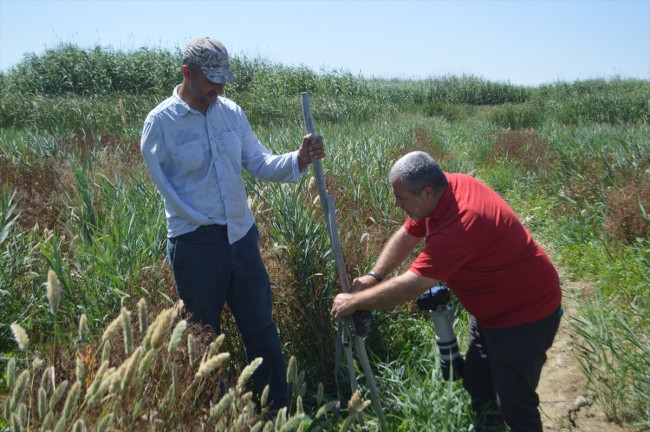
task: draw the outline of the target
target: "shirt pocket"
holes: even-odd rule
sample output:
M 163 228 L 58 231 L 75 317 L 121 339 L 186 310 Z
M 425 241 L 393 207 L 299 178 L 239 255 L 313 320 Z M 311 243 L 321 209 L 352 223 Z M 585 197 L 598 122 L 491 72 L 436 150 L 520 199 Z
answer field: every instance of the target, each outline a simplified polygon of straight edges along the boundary
M 178 146 L 173 151 L 174 162 L 179 172 L 188 172 L 196 170 L 200 167 L 204 160 L 203 148 L 202 144 L 198 139 Z

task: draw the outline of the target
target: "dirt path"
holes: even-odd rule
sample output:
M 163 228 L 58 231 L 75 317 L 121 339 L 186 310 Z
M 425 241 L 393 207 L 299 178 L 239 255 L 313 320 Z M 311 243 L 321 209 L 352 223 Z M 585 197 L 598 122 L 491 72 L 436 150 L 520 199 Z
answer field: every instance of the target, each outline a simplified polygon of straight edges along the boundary
M 586 390 L 586 379 L 576 356 L 579 339 L 571 326 L 571 318 L 575 311 L 575 304 L 588 295 L 592 291 L 590 287 L 583 283 L 565 282 L 563 286 L 564 298 L 563 303 L 564 315 L 553 345 L 547 353 L 548 358 L 543 370 L 540 382 L 537 390 L 540 398 L 540 409 L 542 416 L 544 431 L 614 432 L 627 432 L 633 430 L 620 427 L 615 424 L 608 422 L 602 410 L 595 404 L 590 404 L 591 397 Z

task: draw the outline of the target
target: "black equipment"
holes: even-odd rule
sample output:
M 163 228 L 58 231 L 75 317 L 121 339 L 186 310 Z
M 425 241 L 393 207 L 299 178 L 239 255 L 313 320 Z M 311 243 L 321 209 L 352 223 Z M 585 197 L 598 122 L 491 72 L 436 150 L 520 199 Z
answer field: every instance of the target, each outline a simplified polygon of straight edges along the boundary
M 419 310 L 429 310 L 432 319 L 436 336 L 436 342 L 439 348 L 441 356 L 440 361 L 441 370 L 444 378 L 447 380 L 457 380 L 463 378 L 464 361 L 459 349 L 456 336 L 453 329 L 453 322 L 454 318 L 452 309 L 449 305 L 450 297 L 450 293 L 449 288 L 443 285 L 435 285 L 416 299 Z

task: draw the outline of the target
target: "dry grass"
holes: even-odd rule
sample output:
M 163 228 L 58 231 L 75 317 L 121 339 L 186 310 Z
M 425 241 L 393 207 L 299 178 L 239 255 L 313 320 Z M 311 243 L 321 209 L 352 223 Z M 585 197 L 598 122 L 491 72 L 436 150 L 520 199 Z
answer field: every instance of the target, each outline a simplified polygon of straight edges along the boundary
M 0 156 L 0 177 L 11 190 L 16 191 L 16 196 L 21 198 L 16 212 L 22 214 L 16 223 L 24 229 L 29 229 L 37 224 L 42 228 L 52 229 L 59 226 L 63 217 L 64 209 L 62 200 L 65 194 L 66 186 L 63 179 L 66 178 L 65 168 L 61 164 L 57 164 L 46 161 L 35 160 L 29 164 L 18 165 Z
M 624 243 L 631 243 L 637 238 L 650 238 L 650 180 L 645 178 L 629 177 L 621 187 L 611 190 L 607 197 L 607 215 L 603 223 L 603 230 L 613 241 Z
M 496 136 L 496 141 L 491 150 L 491 156 L 488 160 L 488 163 L 498 159 L 500 160 L 504 159 L 521 167 L 524 171 L 528 171 L 540 174 L 547 172 L 555 165 L 555 159 L 552 150 L 549 145 L 548 141 L 539 136 L 536 130 L 532 129 L 523 129 L 498 133 Z

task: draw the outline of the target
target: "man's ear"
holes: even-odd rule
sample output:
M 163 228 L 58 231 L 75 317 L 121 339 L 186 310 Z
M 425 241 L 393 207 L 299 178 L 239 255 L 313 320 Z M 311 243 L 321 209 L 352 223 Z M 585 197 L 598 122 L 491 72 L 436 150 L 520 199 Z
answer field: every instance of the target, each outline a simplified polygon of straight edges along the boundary
M 183 77 L 186 79 L 190 78 L 191 74 L 191 71 L 189 66 L 187 65 L 182 65 L 181 69 L 182 71 Z
M 422 189 L 421 194 L 424 193 L 426 198 L 435 198 L 437 195 L 436 191 L 430 186 L 426 186 Z

